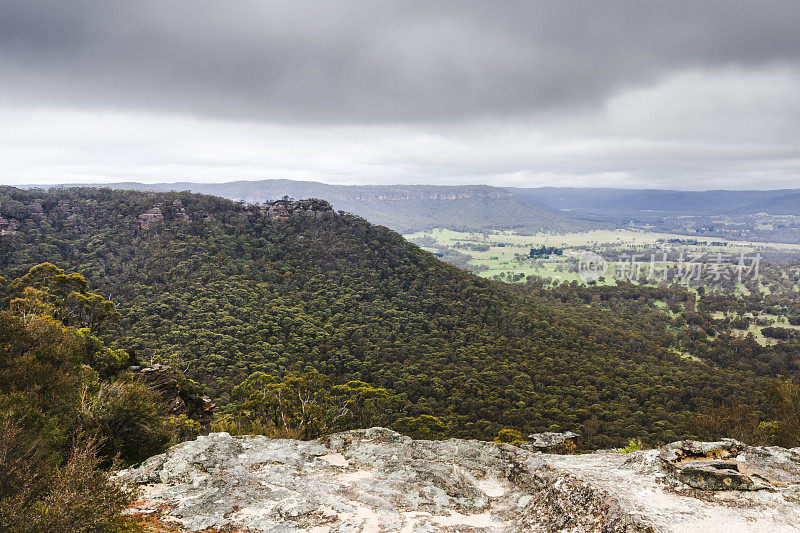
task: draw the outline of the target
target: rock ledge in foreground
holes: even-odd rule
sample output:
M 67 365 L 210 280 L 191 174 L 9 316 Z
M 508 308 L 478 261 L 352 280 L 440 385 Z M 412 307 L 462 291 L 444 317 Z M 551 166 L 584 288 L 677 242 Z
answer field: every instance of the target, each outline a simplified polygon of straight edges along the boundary
M 505 444 L 469 440 L 417 441 L 381 427 L 340 433 L 312 441 L 281 440 L 258 436 L 234 437 L 220 432 L 180 444 L 131 470 L 120 472 L 116 478 L 129 485 L 141 485 L 141 498 L 130 512 L 157 515 L 161 521 L 187 531 L 313 531 L 318 533 L 344 531 L 558 531 L 649 532 L 672 531 L 796 531 L 800 518 L 800 455 L 794 450 L 749 447 L 731 440 L 720 443 L 674 443 L 666 448 L 623 455 L 610 452 L 576 455 L 553 455 L 531 452 Z M 697 490 L 676 473 L 692 450 L 728 450 L 742 473 L 769 490 Z M 730 461 L 731 456 L 717 457 L 713 452 L 708 461 Z M 704 460 L 698 451 L 692 462 L 700 464 Z

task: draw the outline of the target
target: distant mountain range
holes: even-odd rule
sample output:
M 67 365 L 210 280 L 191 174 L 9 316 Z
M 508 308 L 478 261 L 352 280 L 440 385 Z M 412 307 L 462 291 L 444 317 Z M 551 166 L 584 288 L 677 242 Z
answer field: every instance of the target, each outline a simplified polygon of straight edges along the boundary
M 741 215 L 764 213 L 775 215 L 791 215 L 800 216 L 800 189 L 793 189 L 762 191 L 753 190 L 743 191 L 714 190 L 708 191 L 685 191 L 634 189 L 592 188 L 562 188 L 558 187 L 526 188 L 505 187 L 516 196 L 536 208 L 568 214 L 573 217 L 594 220 L 603 220 L 647 217 L 674 214 L 694 216 Z
M 408 233 L 436 228 L 446 228 L 464 231 L 480 231 L 492 229 L 513 229 L 522 232 L 559 232 L 580 231 L 595 228 L 596 224 L 583 220 L 576 220 L 553 209 L 544 209 L 524 201 L 508 190 L 484 185 L 453 186 L 405 185 L 371 185 L 355 186 L 333 185 L 317 182 L 274 179 L 257 181 L 239 181 L 223 183 L 199 183 L 187 182 L 148 184 L 129 182 L 102 185 L 117 189 L 156 191 L 190 191 L 253 203 L 259 203 L 280 198 L 286 195 L 295 198 L 320 198 L 329 201 L 335 209 L 358 215 L 375 224 L 383 225 L 402 233 Z
M 355 214 L 375 224 L 383 225 L 405 234 L 439 228 L 467 231 L 512 230 L 529 234 L 540 232 L 564 233 L 618 227 L 636 227 L 658 231 L 742 240 L 762 240 L 774 242 L 800 242 L 800 221 L 794 217 L 800 217 L 800 189 L 757 191 L 685 191 L 638 189 L 544 187 L 537 188 L 495 187 L 484 185 L 440 186 L 428 185 L 332 185 L 319 182 L 271 179 L 256 181 L 237 181 L 222 183 L 183 182 L 148 184 L 129 182 L 105 184 L 99 186 L 121 189 L 159 192 L 188 191 L 252 203 L 261 203 L 287 196 L 294 198 L 320 198 L 329 201 L 335 209 Z

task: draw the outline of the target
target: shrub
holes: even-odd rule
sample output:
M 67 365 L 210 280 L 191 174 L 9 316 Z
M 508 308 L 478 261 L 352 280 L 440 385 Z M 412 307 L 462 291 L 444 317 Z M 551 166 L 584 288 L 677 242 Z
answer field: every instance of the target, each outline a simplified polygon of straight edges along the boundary
M 181 414 L 177 416 L 171 416 L 166 422 L 167 430 L 170 434 L 172 443 L 177 443 L 196 438 L 199 434 L 201 429 L 200 423 L 190 418 L 185 414 Z
M 0 531 L 11 533 L 104 532 L 138 531 L 133 520 L 121 514 L 133 497 L 108 480 L 108 474 L 98 468 L 101 459 L 98 455 L 97 440 L 80 435 L 74 439 L 66 460 L 60 461 L 59 455 L 52 453 L 35 432 L 27 431 L 11 416 L 5 415 L 0 420 L 0 431 L 4 437 L 0 441 Z
M 624 454 L 640 451 L 644 449 L 644 444 L 640 438 L 633 438 L 628 440 L 628 442 L 626 446 L 619 450 L 619 453 Z
M 524 441 L 523 437 L 520 431 L 512 429 L 505 428 L 500 430 L 494 440 L 494 442 L 508 443 L 517 446 L 523 443 Z
M 415 417 L 405 417 L 398 419 L 392 427 L 399 432 L 417 439 L 438 440 L 446 437 L 447 429 L 446 423 L 440 418 L 429 415 L 422 415 Z
M 96 441 L 89 439 L 80 439 L 73 448 L 70 456 L 63 466 L 55 470 L 51 480 L 49 489 L 42 499 L 30 507 L 26 521 L 18 525 L 18 532 L 106 532 L 135 531 L 136 528 L 131 517 L 120 514 L 131 502 L 132 497 L 109 480 L 107 473 L 98 468 L 102 459 L 98 456 Z
M 769 326 L 771 327 L 766 327 L 761 330 L 763 336 L 779 340 L 787 340 L 795 338 L 797 335 L 796 331 L 788 328 L 776 327 Z
M 86 421 L 86 427 L 94 431 L 103 439 L 100 448 L 103 455 L 107 457 L 118 457 L 126 464 L 138 463 L 150 456 L 162 452 L 171 439 L 170 430 L 164 419 L 159 397 L 137 381 L 116 381 L 111 383 L 103 383 L 90 409 L 89 420 Z

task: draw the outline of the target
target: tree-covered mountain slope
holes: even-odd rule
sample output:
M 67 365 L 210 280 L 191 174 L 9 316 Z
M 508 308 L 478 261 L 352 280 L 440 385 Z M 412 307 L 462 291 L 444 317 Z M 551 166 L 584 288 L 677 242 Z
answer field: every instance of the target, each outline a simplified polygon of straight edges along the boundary
M 532 296 L 521 296 L 499 285 L 445 264 L 385 227 L 375 226 L 358 217 L 333 213 L 324 202 L 307 202 L 293 211 L 270 210 L 209 196 L 187 193 L 152 193 L 98 189 L 23 190 L 2 187 L 0 195 L 3 234 L 0 238 L 0 270 L 10 279 L 45 261 L 87 277 L 93 289 L 115 302 L 122 317 L 118 345 L 132 351 L 141 361 L 156 357 L 178 363 L 224 404 L 234 386 L 258 370 L 279 378 L 291 372 L 315 369 L 337 382 L 359 380 L 388 390 L 392 399 L 383 407 L 387 423 L 401 429 L 427 424 L 442 434 L 487 439 L 506 427 L 525 432 L 561 429 L 579 429 L 594 446 L 617 445 L 632 437 L 665 442 L 690 434 L 689 420 L 702 409 L 724 401 L 751 401 L 758 379 L 748 368 L 726 369 L 685 361 L 668 349 L 671 337 L 662 325 L 645 326 L 583 304 L 555 303 Z

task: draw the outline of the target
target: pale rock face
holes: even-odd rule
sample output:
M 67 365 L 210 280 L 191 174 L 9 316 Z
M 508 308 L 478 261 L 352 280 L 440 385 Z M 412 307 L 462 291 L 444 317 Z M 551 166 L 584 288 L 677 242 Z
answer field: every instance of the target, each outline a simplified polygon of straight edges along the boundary
M 554 432 L 537 433 L 529 435 L 527 440 L 522 447 L 531 451 L 537 451 L 551 453 L 563 453 L 575 449 L 579 435 L 578 433 L 568 431 L 560 433 Z
M 235 437 L 219 432 L 174 447 L 133 470 L 120 472 L 115 478 L 131 487 L 141 485 L 140 500 L 130 512 L 158 514 L 163 522 L 186 531 L 222 530 L 251 531 L 375 532 L 494 531 L 593 531 L 616 532 L 657 531 L 796 531 L 800 521 L 800 477 L 797 454 L 780 448 L 775 451 L 777 462 L 765 459 L 765 449 L 745 447 L 738 456 L 749 453 L 771 469 L 776 482 L 766 490 L 734 491 L 703 491 L 690 488 L 665 469 L 658 450 L 623 455 L 611 452 L 566 456 L 535 453 L 505 444 L 464 440 L 416 441 L 381 427 L 335 434 L 315 441 L 278 440 L 260 436 Z

